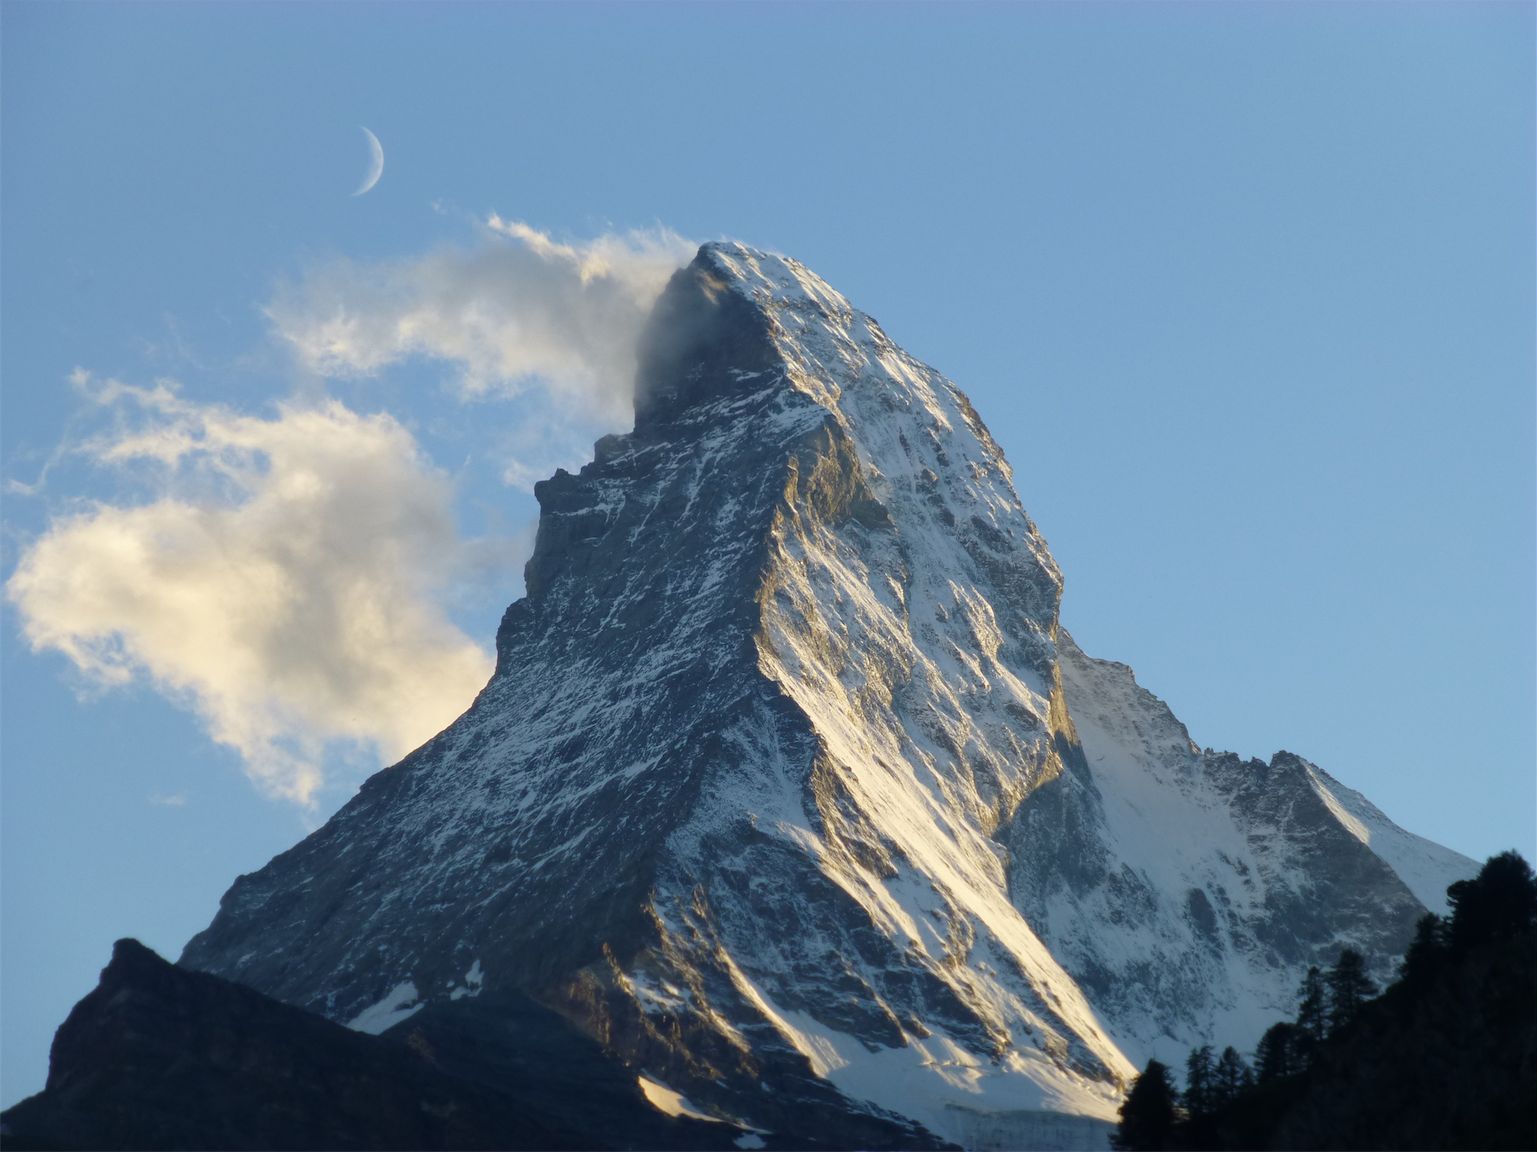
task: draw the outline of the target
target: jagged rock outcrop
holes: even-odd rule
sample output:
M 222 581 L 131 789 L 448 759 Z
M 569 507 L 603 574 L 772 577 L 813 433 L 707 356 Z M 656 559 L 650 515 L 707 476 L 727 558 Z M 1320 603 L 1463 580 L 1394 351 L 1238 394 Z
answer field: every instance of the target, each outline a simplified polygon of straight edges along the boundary
M 450 1002 L 383 1037 L 362 1034 L 219 978 L 173 966 L 134 940 L 121 940 L 96 989 L 78 1004 L 56 1034 L 46 1090 L 8 1110 L 0 1120 L 0 1137 L 7 1149 L 477 1149 L 722 1148 L 748 1133 L 718 1124 L 663 1115 L 649 1104 L 632 1076 L 559 1017 L 519 995 L 505 998 L 492 1013 L 469 1014 Z
M 850 1143 L 888 1138 L 1006 1144 L 1100 1142 L 1133 1067 L 1149 1050 L 1214 1038 L 1247 1047 L 1287 1003 L 1301 969 L 1349 942 L 1383 959 L 1404 945 L 1433 881 L 1472 873 L 1472 864 L 1405 834 L 1308 763 L 1282 754 L 1268 765 L 1205 753 L 1124 668 L 1085 657 L 1058 626 L 1061 574 L 1013 489 L 1008 463 L 964 395 L 798 263 L 733 244 L 710 244 L 666 288 L 641 351 L 634 431 L 598 441 L 592 464 L 537 485 L 542 518 L 525 588 L 500 625 L 496 674 L 465 715 L 432 742 L 374 778 L 323 828 L 235 886 L 180 960 L 340 1021 L 404 1019 L 414 1008 L 517 989 L 553 1006 L 631 1065 L 725 1117 L 779 1133 L 841 1123 Z
M 1444 911 L 1446 885 L 1474 871 L 1471 860 L 1399 829 L 1362 797 L 1302 758 L 1280 751 L 1268 763 L 1198 748 L 1165 704 L 1136 683 L 1129 667 L 1085 656 L 1064 631 L 1059 641 L 1066 694 L 1082 751 L 1068 760 L 1071 769 L 1029 796 L 1003 837 L 1012 852 L 1011 891 L 1016 904 L 1107 1019 L 1118 1042 L 1139 1064 L 1154 1054 L 1179 1063 L 1188 1049 L 1207 1043 L 1249 1050 L 1265 1027 L 1294 1011 L 1298 974 L 1315 964 L 1326 969 L 1346 946 L 1375 959 L 1379 979 L 1385 979 L 1425 910 Z

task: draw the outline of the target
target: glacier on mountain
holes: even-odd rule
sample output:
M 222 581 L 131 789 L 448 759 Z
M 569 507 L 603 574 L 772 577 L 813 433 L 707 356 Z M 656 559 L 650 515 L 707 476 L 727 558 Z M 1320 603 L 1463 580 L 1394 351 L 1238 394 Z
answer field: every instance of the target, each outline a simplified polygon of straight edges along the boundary
M 921 1142 L 931 1135 L 973 1146 L 1100 1146 L 1126 1084 L 1142 1060 L 1208 1042 L 1251 1048 L 1263 1027 L 1289 1010 L 1301 972 L 1351 944 L 1385 967 L 1407 943 L 1415 921 L 1473 863 L 1407 833 L 1314 765 L 1282 752 L 1267 763 L 1202 750 L 1125 666 L 1086 657 L 1058 623 L 1062 575 L 1014 491 L 1008 463 L 965 396 L 799 263 L 732 243 L 707 244 L 660 298 L 640 354 L 634 431 L 598 441 L 592 463 L 538 484 L 541 520 L 523 597 L 505 613 L 493 679 L 454 726 L 373 779 L 319 831 L 235 885 L 180 960 L 346 1022 L 459 998 L 473 969 L 488 1014 L 500 988 L 532 992 L 690 1107 L 766 1131 L 807 1130 L 858 1113 Z

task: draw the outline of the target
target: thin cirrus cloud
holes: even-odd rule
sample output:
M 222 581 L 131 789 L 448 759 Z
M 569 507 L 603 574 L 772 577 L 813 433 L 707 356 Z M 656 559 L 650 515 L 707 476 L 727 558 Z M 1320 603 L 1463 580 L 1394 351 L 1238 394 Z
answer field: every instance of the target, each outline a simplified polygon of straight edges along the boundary
M 416 356 L 457 364 L 461 393 L 467 398 L 535 393 L 547 401 L 541 423 L 558 420 L 613 429 L 629 422 L 638 335 L 669 276 L 692 256 L 695 245 L 667 229 L 608 234 L 577 244 L 560 243 L 530 226 L 492 214 L 480 227 L 479 242 L 468 248 L 450 248 L 399 261 L 364 264 L 341 260 L 318 265 L 278 291 L 265 310 L 277 335 L 289 344 L 305 368 L 326 377 L 364 377 Z
M 92 682 L 115 686 L 142 679 L 201 716 L 212 739 L 238 752 L 250 777 L 269 795 L 310 804 L 338 750 L 365 749 L 388 761 L 411 749 L 451 722 L 488 679 L 493 658 L 452 625 L 439 604 L 445 589 L 483 559 L 456 532 L 451 481 L 424 459 L 410 433 L 389 415 L 362 416 L 334 401 L 311 406 L 279 405 L 275 416 L 257 417 L 183 399 L 171 386 L 135 387 L 77 372 L 73 381 L 94 403 L 125 417 L 114 432 L 74 447 L 100 467 L 152 478 L 154 499 L 129 506 L 96 502 L 54 521 L 24 552 L 5 589 L 32 649 L 60 651 Z

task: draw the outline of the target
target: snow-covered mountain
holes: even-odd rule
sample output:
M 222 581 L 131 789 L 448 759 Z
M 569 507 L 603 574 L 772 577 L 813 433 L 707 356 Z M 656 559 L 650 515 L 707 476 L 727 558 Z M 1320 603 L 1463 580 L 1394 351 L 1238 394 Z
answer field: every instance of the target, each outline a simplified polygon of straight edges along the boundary
M 1473 862 L 1405 833 L 1314 765 L 1282 752 L 1268 764 L 1198 749 L 1168 709 L 1120 666 L 1086 657 L 1058 625 L 1061 574 L 1013 489 L 1008 463 L 964 395 L 796 261 L 725 243 L 706 245 L 662 294 L 640 355 L 634 432 L 598 441 L 593 463 L 537 485 L 542 519 L 522 598 L 503 617 L 495 676 L 463 717 L 423 748 L 374 778 L 321 830 L 230 889 L 212 926 L 191 941 L 180 961 L 375 1032 L 429 1005 L 519 989 L 558 1009 L 656 1085 L 703 1109 L 767 1131 L 804 1131 L 858 1114 L 966 1144 L 1099 1144 L 1136 1064 L 1205 1041 L 1251 1047 L 1263 1027 L 1290 1009 L 1301 971 L 1352 943 L 1383 965 L 1406 944 L 1415 921 Z

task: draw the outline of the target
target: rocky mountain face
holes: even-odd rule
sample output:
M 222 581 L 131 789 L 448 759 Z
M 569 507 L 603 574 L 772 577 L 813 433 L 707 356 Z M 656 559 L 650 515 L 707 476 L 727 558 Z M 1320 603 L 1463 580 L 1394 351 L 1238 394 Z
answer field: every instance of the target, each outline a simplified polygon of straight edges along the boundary
M 1028 796 L 1004 836 L 1014 861 L 1009 881 L 1014 902 L 1110 1022 L 1118 1043 L 1140 1063 L 1153 1054 L 1180 1063 L 1189 1049 L 1207 1042 L 1247 1050 L 1268 1025 L 1293 1013 L 1299 976 L 1311 964 L 1326 968 L 1347 945 L 1374 959 L 1382 983 L 1425 910 L 1445 911 L 1447 885 L 1475 870 L 1473 861 L 1398 828 L 1362 797 L 1302 758 L 1280 751 L 1268 763 L 1198 748 L 1164 703 L 1136 684 L 1129 667 L 1086 657 L 1063 631 L 1059 648 L 1067 698 L 1080 740 L 1080 754 L 1067 758 L 1068 770 Z
M 1301 971 L 1353 944 L 1384 965 L 1408 943 L 1416 917 L 1473 863 L 1406 833 L 1313 765 L 1282 752 L 1268 764 L 1198 749 L 1165 705 L 1136 685 L 1127 667 L 1085 657 L 1058 623 L 1062 576 L 1016 494 L 1004 456 L 963 394 L 797 262 L 734 244 L 709 244 L 662 294 L 641 353 L 634 432 L 599 440 L 592 464 L 537 485 L 542 518 L 525 588 L 498 629 L 496 673 L 465 715 L 437 738 L 372 780 L 322 829 L 230 889 L 213 924 L 190 942 L 180 962 L 371 1032 L 449 1004 L 494 1014 L 499 997 L 526 993 L 561 1014 L 630 1068 L 745 1130 L 839 1132 L 844 1143 L 1101 1146 L 1127 1080 L 1146 1056 L 1204 1042 L 1251 1047 L 1265 1025 L 1289 1011 Z

